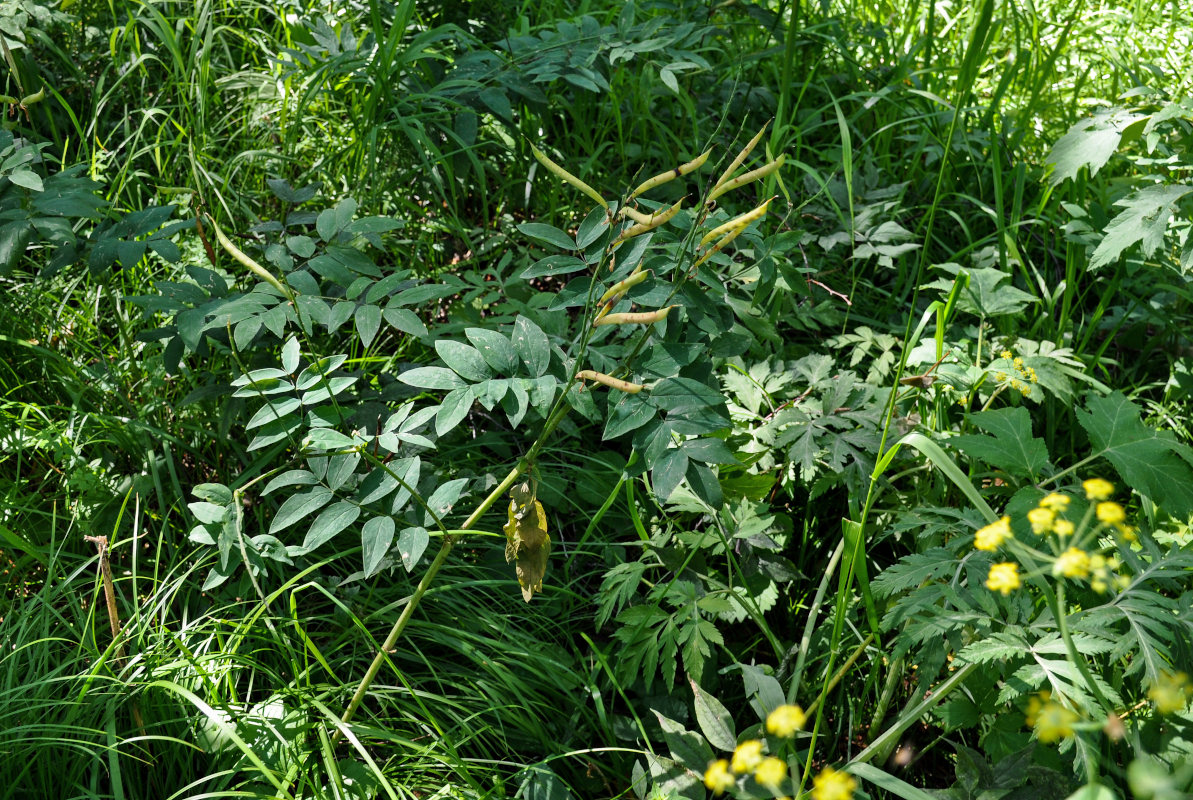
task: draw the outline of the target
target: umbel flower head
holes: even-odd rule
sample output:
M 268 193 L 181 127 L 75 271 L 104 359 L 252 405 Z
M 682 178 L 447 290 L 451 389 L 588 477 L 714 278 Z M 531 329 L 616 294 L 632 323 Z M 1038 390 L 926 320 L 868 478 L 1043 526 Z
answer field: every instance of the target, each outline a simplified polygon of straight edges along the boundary
M 851 800 L 857 782 L 847 773 L 835 770 L 831 767 L 825 767 L 813 780 L 813 785 L 811 796 L 814 800 Z
M 758 740 L 748 740 L 739 744 L 732 755 L 731 766 L 732 771 L 739 774 L 751 772 L 756 769 L 763 759 L 762 752 L 762 742 Z
M 729 763 L 726 759 L 718 759 L 710 764 L 704 774 L 704 782 L 707 788 L 718 795 L 732 788 L 735 784 L 736 780 L 730 770 Z
M 1029 700 L 1026 715 L 1026 723 L 1035 728 L 1040 741 L 1044 743 L 1052 743 L 1073 735 L 1073 725 L 1080 720 L 1075 712 L 1052 700 L 1050 692 L 1043 692 Z
M 769 714 L 766 721 L 766 727 L 768 732 L 784 738 L 790 737 L 803 728 L 806 721 L 806 715 L 800 706 L 796 705 L 785 704 L 778 707 Z
M 979 550 L 988 551 L 995 551 L 1007 538 L 1011 538 L 1010 519 L 1007 515 L 997 521 L 979 529 L 975 535 L 974 547 Z
M 1010 562 L 1002 562 L 991 566 L 985 586 L 992 591 L 997 591 L 1005 596 L 1022 585 L 1018 572 L 1018 565 Z

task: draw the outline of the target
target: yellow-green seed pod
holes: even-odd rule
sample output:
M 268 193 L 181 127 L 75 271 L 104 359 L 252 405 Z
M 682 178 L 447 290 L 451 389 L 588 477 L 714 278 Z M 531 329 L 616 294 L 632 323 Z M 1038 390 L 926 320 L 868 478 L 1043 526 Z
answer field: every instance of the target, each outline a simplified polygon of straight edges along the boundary
M 710 204 L 718 197 L 728 192 L 771 174 L 781 167 L 785 160 L 785 154 L 780 154 L 776 159 L 754 170 L 745 173 L 714 188 L 705 203 Z
M 673 169 L 655 176 L 641 184 L 628 196 L 632 199 L 675 178 L 686 175 L 700 168 L 711 154 L 712 150 L 708 150 L 693 160 Z
M 646 280 L 653 273 L 650 271 L 641 271 L 640 265 L 630 276 L 616 283 L 607 290 L 598 300 L 598 304 L 604 304 L 623 295 L 630 289 Z
M 681 199 L 665 210 L 652 215 L 644 222 L 640 222 L 628 228 L 619 235 L 613 244 L 618 244 L 636 236 L 646 233 L 660 227 L 673 218 L 678 212 L 685 198 Z
M 532 154 L 546 169 L 567 183 L 572 185 L 594 200 L 608 212 L 609 205 L 592 187 L 557 164 L 531 143 Z
M 601 384 L 627 393 L 634 394 L 639 393 L 644 387 L 640 384 L 636 384 L 626 381 L 614 378 L 608 375 L 590 370 L 584 370 L 577 373 L 576 377 L 580 380 L 591 380 Z
M 39 91 L 21 99 L 20 104 L 24 106 L 35 104 L 43 100 L 45 96 L 45 87 L 43 86 Z
M 609 314 L 595 321 L 593 327 L 607 325 L 642 324 L 653 324 L 666 318 L 673 305 L 665 308 L 650 312 L 633 312 Z
M 766 212 L 768 206 L 776 197 L 772 197 L 754 209 L 731 220 L 715 228 L 704 235 L 698 244 L 701 248 L 710 241 L 719 237 L 726 233 L 738 228 L 743 229 L 753 222 L 762 217 Z
M 698 267 L 715 254 L 721 250 L 745 230 L 747 226 L 740 226 L 733 229 L 697 260 L 692 266 L 693 270 Z
M 714 190 L 730 180 L 733 172 L 737 170 L 760 141 L 771 121 L 768 121 L 737 155 L 714 185 Z
M 17 104 L 17 98 L 7 95 L 0 94 L 0 103 L 12 105 Z
M 232 257 L 260 278 L 268 283 L 288 298 L 292 299 L 292 292 L 271 273 L 242 251 L 226 236 L 213 219 L 209 217 L 209 221 L 219 243 Z

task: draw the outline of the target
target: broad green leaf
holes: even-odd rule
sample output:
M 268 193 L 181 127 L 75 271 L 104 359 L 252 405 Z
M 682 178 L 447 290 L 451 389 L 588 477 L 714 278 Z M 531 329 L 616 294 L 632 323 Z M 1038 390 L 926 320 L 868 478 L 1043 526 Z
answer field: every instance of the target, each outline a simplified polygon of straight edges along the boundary
M 285 472 L 270 480 L 262 491 L 262 496 L 265 496 L 280 488 L 295 485 L 311 485 L 317 483 L 318 481 L 314 474 L 306 470 L 300 469 L 293 469 Z
M 442 367 L 417 367 L 402 373 L 398 377 L 399 381 L 418 388 L 444 390 L 457 389 L 469 385 L 452 370 Z
M 391 514 L 397 514 L 404 508 L 411 498 L 411 492 L 406 486 L 417 489 L 421 472 L 421 461 L 418 456 L 397 461 L 393 467 L 395 473 L 400 474 L 406 485 L 401 487 L 393 499 L 391 507 Z
M 601 208 L 594 208 L 581 223 L 577 232 L 577 243 L 580 248 L 586 248 L 598 239 L 609 229 L 609 218 L 605 210 Z
M 1171 217 L 1182 214 L 1177 202 L 1193 190 L 1193 186 L 1181 184 L 1156 184 L 1142 189 L 1115 203 L 1125 209 L 1106 225 L 1105 236 L 1094 252 L 1089 265 L 1091 270 L 1115 261 L 1128 247 L 1141 242 L 1144 258 L 1150 258 L 1164 243 Z
M 540 223 L 529 222 L 518 225 L 517 229 L 525 235 L 540 242 L 549 244 L 564 250 L 574 250 L 578 249 L 575 241 L 565 232 L 552 226 Z
M 483 328 L 473 328 L 465 329 L 466 336 L 475 347 L 487 365 L 500 376 L 512 376 L 516 369 L 518 361 L 517 356 L 509 339 L 499 332 Z
M 311 364 L 301 372 L 295 382 L 296 389 L 300 391 L 306 391 L 326 380 L 328 376 L 346 362 L 348 356 L 341 354 L 320 358 Z
M 450 297 L 458 293 L 462 287 L 462 282 L 455 284 L 425 284 L 409 288 L 400 292 L 391 299 L 389 307 L 397 307 L 411 305 L 417 305 L 434 300 Z
M 44 186 L 41 177 L 34 172 L 28 169 L 17 169 L 7 176 L 13 183 L 36 192 L 43 192 Z M 125 266 L 133 266 L 130 264 L 125 264 Z
M 520 315 L 515 321 L 513 333 L 511 338 L 513 347 L 533 377 L 543 376 L 549 366 L 550 358 L 550 343 L 546 334 L 532 320 Z M 532 405 L 538 406 L 532 398 Z
M 649 399 L 652 404 L 675 415 L 683 415 L 689 412 L 710 408 L 722 411 L 728 425 L 728 415 L 722 394 L 716 389 L 690 378 L 677 377 L 661 380 L 649 391 Z
M 686 476 L 693 492 L 702 500 L 714 508 L 720 508 L 724 501 L 723 494 L 716 473 L 709 467 L 690 460 L 686 469 Z M 687 453 L 686 447 L 683 452 Z
M 701 765 L 706 765 L 713 760 L 713 751 L 708 742 L 698 734 L 687 730 L 679 723 L 654 710 L 655 715 L 663 732 L 663 736 L 672 757 L 676 762 L 686 765 L 690 768 L 697 768 Z
M 326 509 L 318 516 L 307 533 L 302 546 L 303 553 L 311 553 L 353 523 L 359 516 L 362 510 L 356 504 L 346 501 L 340 501 Z
M 602 439 L 608 440 L 637 429 L 649 422 L 657 415 L 657 409 L 638 394 L 622 394 L 610 411 Z
M 293 374 L 298 368 L 300 361 L 300 344 L 296 336 L 291 336 L 283 346 L 281 356 L 282 366 L 287 374 Z
M 275 419 L 259 427 L 248 447 L 250 451 L 257 450 L 288 438 L 302 427 L 302 418 L 298 415 L 289 415 L 279 419 Z
M 388 516 L 377 516 L 368 520 L 362 527 L 362 541 L 364 573 L 366 578 L 374 575 L 379 568 L 385 555 L 388 551 L 393 542 L 396 527 L 393 519 Z
M 247 431 L 270 422 L 282 419 L 296 410 L 301 406 L 301 402 L 298 398 L 288 397 L 271 401 L 257 411 L 254 415 L 244 426 Z
M 1010 407 L 976 413 L 970 416 L 971 422 L 991 435 L 966 434 L 947 439 L 946 443 L 959 449 L 971 457 L 1017 477 L 1036 479 L 1048 464 L 1048 453 L 1044 441 L 1032 436 L 1030 413 L 1023 407 Z
M 384 319 L 390 325 L 398 330 L 411 336 L 424 337 L 429 333 L 425 325 L 414 312 L 403 308 L 387 308 L 383 314 Z
M 359 452 L 353 451 L 334 455 L 329 459 L 326 480 L 328 487 L 334 491 L 340 488 L 353 474 L 361 459 Z
M 452 340 L 439 339 L 435 343 L 435 350 L 445 364 L 464 379 L 474 382 L 486 380 L 493 376 L 479 350 L 466 344 Z
M 424 515 L 424 525 L 429 525 L 434 521 L 431 515 L 432 512 L 442 521 L 450 512 L 463 493 L 466 486 L 470 481 L 466 477 L 448 481 L 438 486 L 427 501 L 429 512 Z
M 442 437 L 456 427 L 467 415 L 472 406 L 474 398 L 474 387 L 467 386 L 450 391 L 444 398 L 436 415 L 435 422 L 436 435 Z
M 380 327 L 382 312 L 379 306 L 368 304 L 360 306 L 356 311 L 355 316 L 356 328 L 361 341 L 366 348 L 371 345 Z
M 689 463 L 687 455 L 680 449 L 669 449 L 664 452 L 652 469 L 652 484 L 656 498 L 661 502 L 665 502 L 685 476 Z
M 367 505 L 382 499 L 390 494 L 400 485 L 398 480 L 385 466 L 378 466 L 362 480 L 357 491 L 358 497 L 357 502 L 362 505 Z M 390 469 L 395 468 L 391 464 Z
M 404 565 L 408 572 L 414 569 L 425 551 L 429 541 L 429 533 L 424 527 L 412 526 L 402 530 L 399 536 L 397 547 Z
M 721 439 L 707 437 L 684 441 L 683 449 L 691 459 L 705 463 L 714 464 L 736 465 L 740 463 L 733 453 Z
M 325 428 L 311 429 L 303 440 L 304 448 L 312 450 L 338 450 L 356 446 L 358 442 L 351 437 L 332 429 Z
M 522 271 L 518 276 L 522 280 L 529 280 L 541 277 L 569 274 L 587 269 L 588 264 L 580 258 L 567 255 L 557 254 L 544 257 Z
M 705 737 L 712 746 L 722 751 L 731 751 L 736 747 L 737 743 L 732 715 L 716 697 L 706 692 L 694 681 L 689 681 L 694 694 L 695 711 L 697 722 Z
M 201 483 L 192 488 L 192 494 L 199 499 L 204 500 L 220 505 L 226 505 L 232 502 L 233 496 L 231 489 L 224 485 L 213 483 Z
M 208 524 L 222 524 L 226 516 L 228 509 L 227 505 L 217 505 L 212 503 L 199 501 L 201 502 L 197 502 L 189 503 L 188 506 L 192 513 L 201 523 Z
M 1097 174 L 1116 151 L 1124 131 L 1130 126 L 1145 119 L 1146 115 L 1137 114 L 1121 109 L 1110 109 L 1097 112 L 1094 116 L 1077 122 L 1054 145 L 1045 162 L 1056 166 L 1051 178 L 1052 185 L 1057 185 L 1067 178 L 1075 178 L 1082 167 L 1089 167 L 1091 177 Z
M 275 534 L 298 521 L 308 516 L 328 503 L 334 495 L 328 488 L 317 486 L 306 492 L 292 495 L 282 504 L 270 525 L 269 534 Z
M 1094 449 L 1092 457 L 1104 456 L 1112 463 L 1127 484 L 1152 500 L 1177 519 L 1183 519 L 1193 512 L 1193 451 L 1177 441 L 1171 433 L 1154 431 L 1141 422 L 1141 410 L 1118 391 L 1104 397 L 1090 394 L 1086 402 L 1086 409 L 1077 409 L 1078 421 L 1086 432 Z

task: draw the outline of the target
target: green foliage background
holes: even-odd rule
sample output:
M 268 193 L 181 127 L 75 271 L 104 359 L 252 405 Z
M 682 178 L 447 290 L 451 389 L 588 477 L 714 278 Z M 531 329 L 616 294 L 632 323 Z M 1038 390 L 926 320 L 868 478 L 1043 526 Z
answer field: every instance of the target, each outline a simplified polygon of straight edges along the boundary
M 1107 3 L 570 2 L 310 2 L 3 0 L 0 163 L 0 788 L 11 797 L 706 797 L 701 773 L 788 702 L 809 710 L 807 730 L 780 746 L 791 777 L 773 791 L 743 776 L 735 797 L 801 796 L 826 764 L 850 771 L 865 797 L 1183 797 L 1193 786 L 1191 712 L 1157 713 L 1150 691 L 1175 671 L 1193 672 L 1193 451 L 1190 447 L 1193 110 L 1189 11 Z M 1084 512 L 1080 481 L 1096 475 L 1115 481 L 1138 540 L 1102 536 L 1126 581 L 1107 593 L 1042 571 L 1006 597 L 983 587 L 993 556 L 973 550 L 973 531 L 1007 514 L 1018 543 L 1047 551 L 1025 517 L 1047 492 L 1069 492 Z M 535 147 L 619 209 L 635 185 L 710 151 L 708 164 L 630 202 L 646 214 L 685 200 L 672 222 L 617 246 L 620 222 L 533 156 Z M 535 506 L 509 500 L 516 480 L 544 507 L 551 544 L 542 591 L 525 603 L 501 530 Z M 1057 745 L 1041 742 L 1025 722 L 1029 698 L 1047 688 L 1086 725 Z M 616 300 L 615 314 L 673 307 L 657 325 L 593 327 L 601 294 L 640 266 L 651 276 Z M 703 204 L 728 162 L 765 126 L 745 170 L 785 158 L 774 174 Z M 772 197 L 768 213 L 699 266 L 701 236 Z M 643 386 L 637 394 L 575 379 L 587 369 Z

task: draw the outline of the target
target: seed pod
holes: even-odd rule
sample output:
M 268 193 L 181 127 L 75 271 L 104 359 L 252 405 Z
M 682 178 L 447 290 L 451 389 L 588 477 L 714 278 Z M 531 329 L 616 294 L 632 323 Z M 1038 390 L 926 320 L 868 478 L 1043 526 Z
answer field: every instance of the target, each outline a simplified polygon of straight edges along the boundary
M 781 167 L 785 160 L 785 154 L 780 154 L 777 158 L 761 167 L 745 173 L 714 188 L 707 199 L 705 204 L 710 204 L 718 197 L 728 192 L 771 174 Z
M 587 195 L 608 211 L 609 205 L 593 188 L 554 162 L 531 143 L 530 147 L 535 158 L 549 171 L 564 181 L 572 185 Z
M 708 150 L 693 160 L 673 169 L 655 176 L 641 184 L 629 195 L 629 199 L 633 199 L 641 194 L 678 177 L 683 176 L 700 168 L 705 162 L 712 151 Z
M 293 299 L 291 291 L 267 270 L 237 247 L 222 231 L 215 222 L 213 217 L 208 219 L 219 243 L 232 257 L 260 278 L 268 283 L 282 293 L 285 297 Z
M 598 319 L 594 322 L 594 326 L 632 324 L 651 324 L 661 321 L 666 318 L 673 305 L 665 308 L 650 312 L 633 312 L 609 314 Z
M 630 289 L 646 280 L 653 273 L 650 271 L 642 271 L 639 265 L 630 276 L 616 283 L 607 290 L 598 300 L 598 304 L 604 304 L 623 295 Z
M 21 99 L 20 105 L 25 106 L 34 104 L 44 99 L 45 95 L 45 87 L 43 86 L 39 91 Z
M 710 241 L 724 234 L 737 228 L 743 229 L 756 220 L 762 217 L 765 213 L 769 204 L 776 197 L 772 197 L 754 209 L 731 220 L 717 227 L 705 234 L 699 242 L 701 248 Z
M 608 375 L 590 370 L 584 370 L 577 373 L 576 377 L 580 380 L 591 380 L 601 384 L 627 393 L 634 394 L 639 393 L 644 387 L 640 384 L 636 384 L 626 381 L 614 378 Z
M 530 602 L 535 592 L 541 592 L 543 579 L 551 544 L 544 507 L 536 498 L 534 489 L 529 481 L 511 489 L 511 500 L 507 513 L 507 522 L 503 529 L 507 539 L 505 554 L 507 563 L 516 560 L 516 573 L 524 600 Z
M 633 225 L 621 233 L 613 244 L 617 244 L 660 227 L 674 217 L 687 197 L 681 199 L 664 211 L 658 212 L 648 217 L 646 221 Z
M 12 105 L 17 104 L 17 98 L 7 95 L 0 94 L 0 103 Z
M 739 168 L 761 139 L 771 121 L 768 121 L 737 155 L 714 185 L 714 190 L 720 187 L 730 179 L 734 171 Z
M 728 244 L 745 230 L 747 226 L 742 226 L 733 229 L 710 249 L 706 252 L 693 264 L 691 269 L 694 270 L 698 267 L 713 255 L 720 251 Z

